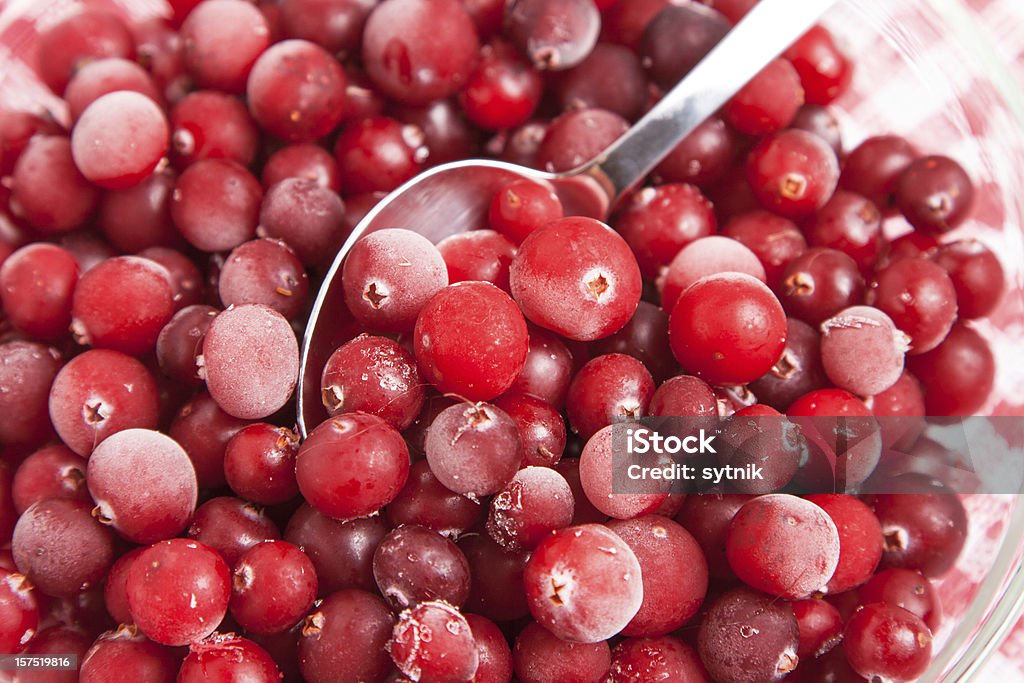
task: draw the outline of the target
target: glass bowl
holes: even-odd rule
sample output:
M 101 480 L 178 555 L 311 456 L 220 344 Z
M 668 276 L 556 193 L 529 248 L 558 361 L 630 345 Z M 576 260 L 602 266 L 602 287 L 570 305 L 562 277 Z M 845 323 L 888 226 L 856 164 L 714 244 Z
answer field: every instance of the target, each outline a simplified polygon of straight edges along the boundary
M 858 61 L 852 88 L 833 107 L 841 123 L 845 147 L 849 150 L 868 134 L 895 133 L 907 137 L 923 151 L 949 155 L 962 163 L 975 180 L 978 194 L 973 218 L 954 235 L 980 238 L 999 255 L 1008 275 L 1009 290 L 995 315 L 975 325 L 993 345 L 997 364 L 996 389 L 982 413 L 1007 416 L 1024 414 L 1024 365 L 1016 355 L 1024 339 L 1024 207 L 1019 190 L 1024 186 L 1024 103 L 1016 81 L 983 36 L 975 18 L 960 0 L 847 0 L 839 3 L 823 20 Z M 1024 498 L 1018 495 L 964 495 L 970 526 L 966 546 L 955 567 L 937 583 L 944 610 L 943 624 L 936 636 L 936 658 L 921 680 L 930 683 L 982 679 L 985 664 L 1024 610 Z M 74 0 L 0 0 L 0 103 L 15 109 L 46 107 L 66 124 L 64 105 L 41 84 L 33 72 L 36 26 L 44 26 L 79 6 Z M 98 0 L 84 4 L 112 9 L 140 20 L 167 12 L 163 0 Z M 993 435 L 992 448 L 1021 449 L 1020 429 L 1016 436 Z M 896 235 L 908 228 L 897 218 L 887 220 L 886 233 Z

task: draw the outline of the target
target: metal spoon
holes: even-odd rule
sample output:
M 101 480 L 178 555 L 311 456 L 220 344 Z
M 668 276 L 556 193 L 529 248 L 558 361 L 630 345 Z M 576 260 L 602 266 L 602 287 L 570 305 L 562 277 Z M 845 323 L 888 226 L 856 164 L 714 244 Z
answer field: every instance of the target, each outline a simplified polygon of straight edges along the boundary
M 342 301 L 340 269 L 348 252 L 358 239 L 374 230 L 397 227 L 412 229 L 433 241 L 483 225 L 492 195 L 504 184 L 521 177 L 549 182 L 559 195 L 568 215 L 585 215 L 603 219 L 617 200 L 656 166 L 688 134 L 713 113 L 774 58 L 811 27 L 836 0 L 761 0 L 725 38 L 639 121 L 594 160 L 564 173 L 551 173 L 494 160 L 476 159 L 443 164 L 418 175 L 382 199 L 355 228 L 332 262 L 312 308 L 303 339 L 297 395 L 297 422 L 303 436 L 326 417 L 319 391 L 320 372 L 330 353 L 351 336 L 353 323 Z

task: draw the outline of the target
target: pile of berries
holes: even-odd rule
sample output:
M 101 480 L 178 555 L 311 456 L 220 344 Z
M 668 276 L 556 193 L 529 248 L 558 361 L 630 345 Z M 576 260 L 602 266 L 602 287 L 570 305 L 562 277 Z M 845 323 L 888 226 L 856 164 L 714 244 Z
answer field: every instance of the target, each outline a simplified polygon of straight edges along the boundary
M 971 322 L 995 311 L 1005 286 L 999 260 L 985 245 L 955 232 L 972 210 L 973 182 L 957 162 L 884 134 L 847 148 L 829 106 L 848 86 L 854 66 L 825 27 L 811 29 L 680 144 L 605 222 L 565 213 L 552 189 L 527 179 L 496 192 L 485 225 L 459 226 L 436 246 L 405 225 L 374 232 L 355 243 L 340 274 L 347 333 L 322 370 L 320 393 L 327 418 L 302 441 L 293 429 L 300 332 L 326 267 L 350 231 L 384 194 L 433 164 L 485 154 L 547 170 L 571 170 L 612 143 L 720 39 L 756 0 L 204 0 L 171 0 L 171 18 L 131 22 L 85 3 L 39 28 L 38 75 L 66 104 L 66 113 L 0 110 L 0 653 L 77 654 L 81 668 L 46 680 L 253 681 L 585 682 L 914 680 L 927 668 L 942 610 L 932 583 L 957 561 L 969 525 L 961 501 L 928 464 L 953 457 L 917 430 L 881 434 L 882 445 L 909 454 L 904 494 L 771 493 L 804 475 L 806 443 L 787 454 L 774 431 L 755 434 L 772 487 L 756 491 L 617 493 L 613 484 L 612 424 L 648 416 L 906 417 L 975 414 L 985 406 L 995 374 L 993 354 Z

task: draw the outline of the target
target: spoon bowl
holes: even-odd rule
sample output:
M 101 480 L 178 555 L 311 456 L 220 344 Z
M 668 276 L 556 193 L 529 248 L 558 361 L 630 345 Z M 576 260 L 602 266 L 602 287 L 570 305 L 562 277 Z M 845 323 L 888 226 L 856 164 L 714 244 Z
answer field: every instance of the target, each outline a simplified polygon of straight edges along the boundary
M 382 228 L 412 229 L 435 243 L 451 235 L 486 226 L 490 200 L 499 188 L 515 180 L 525 178 L 549 184 L 559 196 L 566 214 L 605 219 L 618 200 L 645 177 L 685 136 L 711 115 L 789 45 L 798 38 L 837 0 L 761 0 L 727 36 L 641 119 L 596 158 L 568 172 L 552 173 L 495 160 L 473 159 L 440 165 L 416 176 L 383 198 L 355 227 L 334 258 L 313 305 L 303 338 L 297 393 L 297 425 L 303 437 L 328 416 L 321 402 L 319 374 L 333 350 L 359 332 L 345 305 L 339 275 L 345 258 L 357 239 Z

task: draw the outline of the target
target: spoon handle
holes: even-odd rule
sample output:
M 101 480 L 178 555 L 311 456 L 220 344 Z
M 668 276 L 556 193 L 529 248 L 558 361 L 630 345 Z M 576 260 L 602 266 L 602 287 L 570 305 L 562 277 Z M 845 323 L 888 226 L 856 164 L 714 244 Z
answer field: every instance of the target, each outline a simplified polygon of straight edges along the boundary
M 621 137 L 594 160 L 566 175 L 586 174 L 595 177 L 608 193 L 612 205 L 648 173 L 684 138 L 725 103 L 767 64 L 807 31 L 836 0 L 761 0 L 708 54 L 643 117 Z

